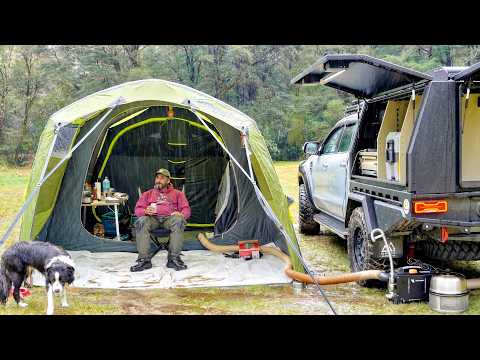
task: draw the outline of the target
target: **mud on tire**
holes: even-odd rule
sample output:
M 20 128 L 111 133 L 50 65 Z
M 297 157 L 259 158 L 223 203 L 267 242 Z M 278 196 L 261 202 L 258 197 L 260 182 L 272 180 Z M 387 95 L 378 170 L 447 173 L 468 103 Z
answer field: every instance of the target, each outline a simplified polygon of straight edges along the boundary
M 299 227 L 301 233 L 311 235 L 315 235 L 319 233 L 320 227 L 318 223 L 313 220 L 313 216 L 315 213 L 315 209 L 309 198 L 304 184 L 300 184 L 299 189 Z
M 447 261 L 454 260 L 465 260 L 469 261 L 474 260 L 480 260 L 480 243 L 469 241 L 451 241 L 444 243 L 434 239 L 429 239 L 422 242 L 422 248 L 424 256 L 431 259 Z
M 361 207 L 357 207 L 353 211 L 350 217 L 348 227 L 347 244 L 348 254 L 350 262 L 351 271 L 355 272 L 367 270 L 385 270 L 389 268 L 388 259 L 381 259 L 373 257 L 374 246 L 368 233 L 363 210 Z M 365 287 L 384 287 L 385 284 L 377 280 L 366 280 L 358 282 L 358 284 Z

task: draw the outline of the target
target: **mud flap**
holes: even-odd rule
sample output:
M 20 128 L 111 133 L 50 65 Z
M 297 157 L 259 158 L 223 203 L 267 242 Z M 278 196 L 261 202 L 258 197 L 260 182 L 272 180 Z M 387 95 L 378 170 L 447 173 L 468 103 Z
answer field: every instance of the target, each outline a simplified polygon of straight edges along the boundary
M 400 258 L 404 256 L 404 240 L 403 236 L 390 236 L 388 235 L 400 225 L 406 221 L 402 208 L 402 207 L 375 200 L 373 208 L 375 212 L 378 225 L 387 235 L 387 240 L 393 258 Z M 384 242 L 376 242 L 374 249 L 376 255 L 380 258 L 388 258 L 388 254 Z
M 373 199 L 367 196 L 354 193 L 350 193 L 348 198 L 361 202 L 364 213 L 368 233 L 371 233 L 372 229 L 379 228 L 388 234 L 406 220 L 401 207 L 397 206 Z M 391 237 L 387 235 L 388 244 L 393 258 L 402 258 L 404 255 L 404 240 L 402 236 Z M 383 241 L 378 241 L 373 244 L 373 255 L 378 258 L 388 258 L 388 254 Z

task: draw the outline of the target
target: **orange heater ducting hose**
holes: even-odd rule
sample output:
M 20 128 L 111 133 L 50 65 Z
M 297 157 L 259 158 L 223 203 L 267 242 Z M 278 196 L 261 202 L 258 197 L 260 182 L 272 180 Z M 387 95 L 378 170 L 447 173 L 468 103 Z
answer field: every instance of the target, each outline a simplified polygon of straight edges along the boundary
M 380 274 L 383 272 L 379 270 L 371 270 L 342 274 L 331 276 L 315 276 L 314 280 L 310 275 L 298 272 L 292 269 L 292 264 L 289 256 L 277 249 L 269 246 L 260 246 L 260 251 L 266 254 L 270 254 L 282 259 L 285 263 L 284 271 L 287 276 L 296 281 L 309 284 L 317 283 L 320 285 L 327 285 L 345 283 L 366 280 L 380 280 Z M 219 245 L 211 243 L 203 233 L 200 233 L 196 236 L 203 246 L 209 250 L 215 252 L 234 252 L 239 251 L 238 245 Z

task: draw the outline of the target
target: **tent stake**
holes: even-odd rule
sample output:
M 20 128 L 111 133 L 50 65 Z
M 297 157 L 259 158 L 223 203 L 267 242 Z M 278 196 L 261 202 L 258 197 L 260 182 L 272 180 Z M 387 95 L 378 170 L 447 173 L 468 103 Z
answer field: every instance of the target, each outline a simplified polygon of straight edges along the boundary
M 105 114 L 85 135 L 65 156 L 48 174 L 39 180 L 39 181 L 32 190 L 29 196 L 17 214 L 5 233 L 2 237 L 0 241 L 1 246 L 8 238 L 13 230 L 14 227 L 24 213 L 36 194 L 38 193 L 41 187 L 51 175 L 55 173 L 60 167 L 63 163 L 71 157 L 73 153 L 93 132 L 108 116 L 115 108 L 123 102 L 123 98 L 119 97 L 114 103 L 110 105 L 110 108 Z M 47 163 L 50 159 L 46 159 Z

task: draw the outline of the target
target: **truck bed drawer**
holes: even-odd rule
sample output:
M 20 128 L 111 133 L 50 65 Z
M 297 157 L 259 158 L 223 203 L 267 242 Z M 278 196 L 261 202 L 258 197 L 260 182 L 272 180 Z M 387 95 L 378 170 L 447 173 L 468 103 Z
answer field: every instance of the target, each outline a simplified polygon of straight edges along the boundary
M 360 151 L 358 155 L 359 156 L 361 173 L 363 175 L 376 177 L 377 175 L 377 152 L 375 151 Z

